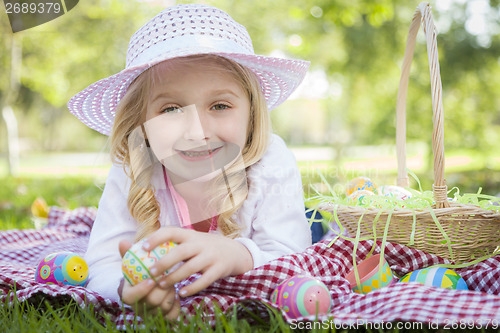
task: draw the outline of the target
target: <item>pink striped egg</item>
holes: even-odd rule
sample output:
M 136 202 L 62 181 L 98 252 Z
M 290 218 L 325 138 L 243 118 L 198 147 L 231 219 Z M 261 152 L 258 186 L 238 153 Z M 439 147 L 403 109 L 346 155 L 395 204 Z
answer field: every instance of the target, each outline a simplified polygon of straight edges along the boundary
M 289 318 L 294 319 L 305 316 L 320 314 L 325 314 L 329 312 L 331 305 L 331 297 L 328 288 L 320 281 L 312 277 L 301 275 L 297 275 L 286 280 L 276 287 L 271 296 L 271 303 L 278 305 L 283 310 Z

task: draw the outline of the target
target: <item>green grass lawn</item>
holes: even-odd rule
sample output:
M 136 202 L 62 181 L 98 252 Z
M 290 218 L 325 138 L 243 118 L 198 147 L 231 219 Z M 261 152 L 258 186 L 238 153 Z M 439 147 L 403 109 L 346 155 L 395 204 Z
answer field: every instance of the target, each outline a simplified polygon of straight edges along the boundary
M 58 206 L 72 209 L 83 206 L 92 206 L 97 207 L 102 191 L 104 184 L 102 180 L 96 180 L 91 177 L 77 177 L 73 176 L 63 177 L 25 177 L 16 178 L 12 177 L 4 177 L 0 178 L 0 229 L 3 230 L 17 228 L 33 228 L 31 216 L 31 205 L 36 198 L 40 197 L 44 198 L 49 206 Z
M 281 332 L 290 332 L 291 330 L 280 314 L 270 311 L 271 317 L 266 321 L 261 320 L 255 324 L 250 325 L 249 321 L 238 319 L 234 313 L 223 314 L 217 311 L 215 325 L 209 328 L 204 320 L 202 310 L 197 313 L 186 322 L 181 318 L 180 322 L 172 322 L 164 320 L 160 315 L 148 315 L 141 326 L 134 321 L 124 329 L 118 330 L 115 324 L 105 317 L 103 323 L 96 319 L 96 314 L 92 305 L 82 308 L 73 300 L 68 297 L 66 302 L 50 303 L 46 301 L 32 302 L 16 302 L 14 306 L 8 307 L 4 306 L 0 307 L 0 332 L 48 332 L 53 333 L 62 332 L 66 333 L 81 332 L 137 332 L 138 330 L 148 332 Z
M 30 206 L 36 197 L 43 197 L 49 205 L 63 206 L 71 209 L 82 206 L 97 206 L 102 192 L 103 184 L 102 176 L 95 178 L 88 175 L 82 176 L 46 176 L 40 177 L 25 176 L 17 178 L 9 177 L 0 177 L 0 230 L 16 228 L 33 228 Z M 0 332 L 112 332 L 117 331 L 115 326 L 109 321 L 104 325 L 97 320 L 92 306 L 81 308 L 73 301 L 69 299 L 67 303 L 47 303 L 40 300 L 33 300 L 29 302 L 16 302 L 10 306 L 0 306 Z M 231 312 L 217 316 L 217 321 L 214 327 L 208 327 L 203 319 L 202 311 L 190 319 L 187 324 L 180 324 L 164 321 L 161 317 L 150 316 L 146 318 L 144 331 L 177 332 L 307 332 L 325 332 L 330 331 L 327 324 L 315 327 L 311 330 L 305 329 L 292 329 L 283 319 L 280 314 L 274 312 L 270 314 L 270 319 L 252 325 L 245 320 L 239 319 Z M 357 329 L 338 329 L 337 332 L 380 332 L 384 330 L 362 326 Z M 411 332 L 417 330 L 405 329 L 393 329 L 388 332 Z M 428 329 L 425 326 L 417 331 L 437 332 L 442 330 Z M 134 327 L 129 327 L 126 332 L 136 331 Z M 461 332 L 465 330 L 455 330 Z

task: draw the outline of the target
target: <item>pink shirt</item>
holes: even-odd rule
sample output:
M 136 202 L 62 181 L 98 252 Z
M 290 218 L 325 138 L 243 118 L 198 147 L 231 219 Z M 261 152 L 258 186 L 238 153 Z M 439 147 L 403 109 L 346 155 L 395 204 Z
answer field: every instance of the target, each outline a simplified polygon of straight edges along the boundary
M 188 207 L 186 202 L 182 196 L 178 194 L 169 178 L 166 173 L 165 167 L 163 167 L 163 177 L 166 185 L 169 191 L 175 206 L 178 219 L 179 219 L 181 226 L 185 228 L 194 229 L 191 222 Z M 217 227 L 217 216 L 213 216 L 211 220 L 211 224 L 208 232 L 216 231 Z

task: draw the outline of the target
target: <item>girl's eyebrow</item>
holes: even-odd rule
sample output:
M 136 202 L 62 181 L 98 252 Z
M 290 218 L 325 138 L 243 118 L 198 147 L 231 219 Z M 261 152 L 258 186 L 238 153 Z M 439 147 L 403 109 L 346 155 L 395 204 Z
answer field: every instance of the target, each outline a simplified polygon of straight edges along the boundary
M 238 98 L 241 96 L 231 89 L 217 89 L 208 92 L 209 95 L 213 95 L 218 96 L 228 94 Z M 171 91 L 170 92 L 166 92 L 160 93 L 155 96 L 154 97 L 151 102 L 152 103 L 156 102 L 159 99 L 164 98 L 168 98 L 176 95 L 176 93 Z
M 158 99 L 171 97 L 171 94 L 167 92 L 163 92 L 163 93 L 158 94 L 155 96 L 154 97 L 151 102 L 152 103 L 156 102 Z
M 210 92 L 211 94 L 219 96 L 220 95 L 228 94 L 238 98 L 241 96 L 234 91 L 235 90 L 229 89 L 217 89 L 219 90 L 214 90 Z

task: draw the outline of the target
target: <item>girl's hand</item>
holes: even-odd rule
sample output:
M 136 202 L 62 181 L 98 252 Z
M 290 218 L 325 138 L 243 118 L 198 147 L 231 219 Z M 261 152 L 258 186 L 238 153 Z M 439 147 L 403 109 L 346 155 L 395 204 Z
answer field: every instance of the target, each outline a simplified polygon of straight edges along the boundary
M 124 303 L 132 306 L 135 312 L 142 317 L 146 312 L 153 311 L 159 311 L 164 317 L 172 320 L 177 319 L 180 311 L 180 302 L 175 292 L 173 285 L 167 288 L 160 288 L 153 279 L 150 278 L 143 281 L 133 287 L 127 280 L 123 280 L 123 287 L 120 296 Z M 121 241 L 119 244 L 120 255 L 123 257 L 127 250 L 131 247 L 131 243 L 127 241 Z
M 149 270 L 154 277 L 158 276 L 178 263 L 184 261 L 184 264 L 158 281 L 161 288 L 171 288 L 176 283 L 181 281 L 195 273 L 199 272 L 203 275 L 193 283 L 178 291 L 181 298 L 193 295 L 204 289 L 217 280 L 232 275 L 242 274 L 253 268 L 253 258 L 245 246 L 237 241 L 223 236 L 174 227 L 164 227 L 152 234 L 143 245 L 145 250 L 150 250 L 163 243 L 171 241 L 178 244 Z

